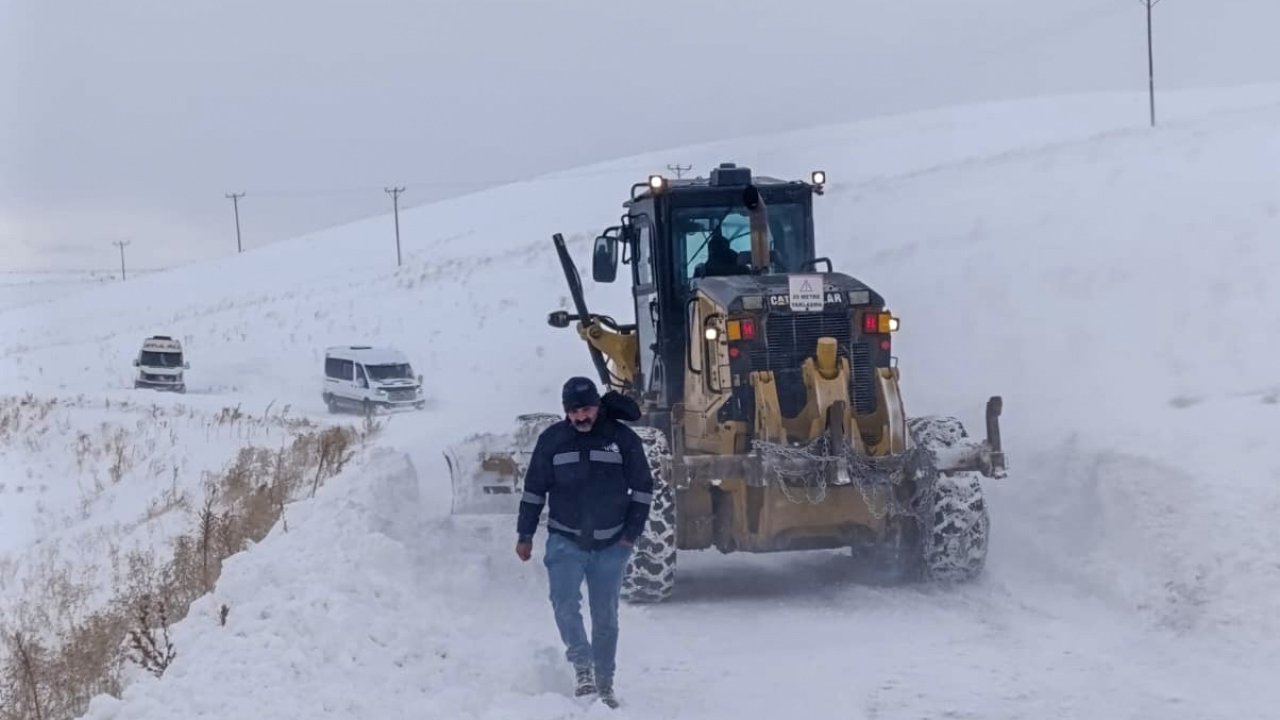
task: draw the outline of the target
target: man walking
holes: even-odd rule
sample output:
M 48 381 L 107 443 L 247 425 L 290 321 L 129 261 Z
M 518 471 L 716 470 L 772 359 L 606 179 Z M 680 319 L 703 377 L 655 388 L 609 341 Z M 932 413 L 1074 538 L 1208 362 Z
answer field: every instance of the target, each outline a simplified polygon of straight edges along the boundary
M 631 400 L 612 392 L 605 408 L 595 385 L 589 378 L 573 377 L 563 387 L 562 398 L 566 419 L 546 429 L 537 441 L 524 482 L 524 493 L 519 507 L 517 555 L 524 562 L 532 557 L 532 542 L 544 505 L 548 505 L 548 533 L 544 561 L 548 573 L 551 601 L 558 630 L 576 674 L 576 697 L 594 693 L 611 708 L 619 707 L 613 688 L 618 631 L 618 609 L 622 580 L 635 541 L 643 532 L 652 499 L 653 482 L 642 441 L 619 417 L 636 418 L 639 413 Z M 581 613 L 581 584 L 587 581 L 592 632 L 589 640 Z M 631 403 L 629 408 L 608 409 L 620 402 Z

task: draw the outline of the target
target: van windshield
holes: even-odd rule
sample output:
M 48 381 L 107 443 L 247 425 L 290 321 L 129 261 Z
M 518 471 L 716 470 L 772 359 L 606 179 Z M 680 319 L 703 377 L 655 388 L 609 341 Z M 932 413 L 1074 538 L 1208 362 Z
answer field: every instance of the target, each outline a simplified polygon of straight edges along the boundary
M 141 351 L 140 365 L 150 367 L 178 368 L 182 366 L 182 354 L 177 352 Z
M 410 365 L 405 363 L 399 364 L 373 365 L 365 365 L 370 380 L 381 381 L 396 379 L 413 379 L 413 373 Z

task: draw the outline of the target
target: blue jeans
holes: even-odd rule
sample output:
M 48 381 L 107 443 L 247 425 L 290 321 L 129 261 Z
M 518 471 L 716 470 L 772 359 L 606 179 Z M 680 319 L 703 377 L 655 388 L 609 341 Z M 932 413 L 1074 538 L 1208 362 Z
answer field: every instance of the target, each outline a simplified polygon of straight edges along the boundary
M 574 541 L 555 533 L 549 533 L 544 559 L 548 572 L 551 602 L 560 636 L 566 647 L 566 659 L 577 667 L 594 666 L 596 678 L 611 679 L 614 673 L 619 626 L 618 617 L 619 599 L 624 572 L 632 551 L 620 542 L 596 551 L 583 550 Z M 581 613 L 581 586 L 585 578 L 587 584 L 592 631 L 589 641 Z

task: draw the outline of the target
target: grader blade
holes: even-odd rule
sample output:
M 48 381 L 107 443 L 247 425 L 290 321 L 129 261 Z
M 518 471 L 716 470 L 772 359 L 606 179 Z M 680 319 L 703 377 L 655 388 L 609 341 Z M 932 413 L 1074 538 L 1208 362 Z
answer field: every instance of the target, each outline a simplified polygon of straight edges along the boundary
M 536 413 L 518 416 L 515 431 L 510 433 L 482 433 L 473 435 L 445 450 L 445 459 L 449 469 L 452 488 L 452 514 L 459 515 L 483 514 L 516 514 L 523 491 L 522 485 L 538 437 L 543 430 L 561 419 L 558 415 Z
M 936 469 L 944 473 L 975 472 L 994 479 L 1004 479 L 1008 472 L 1007 461 L 1001 438 L 999 419 L 1003 410 L 1003 400 L 1001 396 L 991 396 L 987 402 L 985 415 L 986 439 L 971 438 L 958 419 L 947 417 L 933 417 L 913 418 L 907 421 L 918 441 L 928 446 L 934 452 Z

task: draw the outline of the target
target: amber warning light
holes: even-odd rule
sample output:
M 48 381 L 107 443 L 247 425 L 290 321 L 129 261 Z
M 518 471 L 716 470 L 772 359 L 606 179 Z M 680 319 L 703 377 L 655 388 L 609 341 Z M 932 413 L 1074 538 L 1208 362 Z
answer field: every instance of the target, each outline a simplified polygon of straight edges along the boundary
M 895 317 L 890 313 L 884 312 L 868 312 L 863 315 L 862 331 L 867 334 L 885 334 L 899 331 L 900 323 L 899 318 Z
M 726 328 L 728 339 L 733 341 L 744 340 L 755 340 L 755 327 L 754 320 L 750 319 L 744 319 L 742 320 L 732 320 L 728 322 Z

